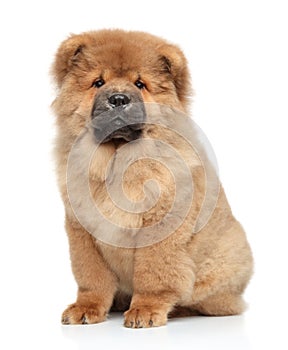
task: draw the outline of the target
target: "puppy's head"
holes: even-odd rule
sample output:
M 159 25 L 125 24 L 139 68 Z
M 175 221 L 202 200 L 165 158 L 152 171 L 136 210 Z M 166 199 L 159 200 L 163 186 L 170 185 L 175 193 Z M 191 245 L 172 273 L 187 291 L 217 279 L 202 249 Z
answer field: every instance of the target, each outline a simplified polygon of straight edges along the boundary
M 168 105 L 186 111 L 190 92 L 189 85 L 189 76 L 185 57 L 178 47 L 174 46 L 159 38 L 142 32 L 127 32 L 119 30 L 104 30 L 72 36 L 63 42 L 58 50 L 52 70 L 58 89 L 58 95 L 53 104 L 58 118 L 58 125 L 66 134 L 78 136 L 85 125 L 92 120 L 95 138 L 98 142 L 105 143 L 115 139 L 130 141 L 140 137 L 147 118 L 145 111 L 145 102 L 155 102 Z

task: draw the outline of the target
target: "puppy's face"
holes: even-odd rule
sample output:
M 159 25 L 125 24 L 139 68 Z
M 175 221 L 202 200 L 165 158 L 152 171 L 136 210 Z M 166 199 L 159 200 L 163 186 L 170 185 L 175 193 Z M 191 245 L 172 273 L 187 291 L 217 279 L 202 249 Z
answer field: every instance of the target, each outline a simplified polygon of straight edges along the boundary
M 99 143 L 106 143 L 114 139 L 120 139 L 128 142 L 140 137 L 147 118 L 145 111 L 145 102 L 156 102 L 178 108 L 184 111 L 187 107 L 189 91 L 189 77 L 185 57 L 179 49 L 154 36 L 139 32 L 127 32 L 119 30 L 106 30 L 102 31 L 92 32 L 72 36 L 62 43 L 56 55 L 53 72 L 59 90 L 59 94 L 54 102 L 54 108 L 58 117 L 58 124 L 65 136 L 78 136 L 85 125 L 92 121 L 95 138 Z

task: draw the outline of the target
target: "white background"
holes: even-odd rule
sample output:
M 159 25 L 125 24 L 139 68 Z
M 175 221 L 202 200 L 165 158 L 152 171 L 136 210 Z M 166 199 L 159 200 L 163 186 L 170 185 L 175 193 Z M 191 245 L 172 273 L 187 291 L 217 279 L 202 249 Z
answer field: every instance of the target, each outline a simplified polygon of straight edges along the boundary
M 7 349 L 29 348 L 34 349 L 88 349 L 113 346 L 118 348 L 143 347 L 162 349 L 185 347 L 193 349 L 259 349 L 265 345 L 269 348 L 287 349 L 287 270 L 288 198 L 287 181 L 288 55 L 287 51 L 288 15 L 285 1 L 221 1 L 186 1 L 78 0 L 53 1 L 1 1 L 0 10 L 0 75 L 1 97 L 0 147 L 1 181 L 1 243 L 0 247 L 1 271 L 0 347 Z M 60 326 L 60 315 L 66 305 L 74 301 L 76 288 L 70 268 L 66 235 L 63 228 L 64 213 L 56 185 L 51 154 L 54 131 L 54 120 L 49 109 L 54 94 L 48 72 L 55 51 L 60 43 L 69 33 L 111 27 L 149 31 L 179 44 L 189 59 L 195 93 L 192 111 L 194 118 L 209 138 L 217 155 L 221 178 L 236 216 L 244 225 L 255 256 L 255 275 L 246 293 L 246 299 L 251 306 L 245 315 L 238 317 L 181 319 L 172 321 L 165 327 L 149 330 L 130 330 L 122 327 L 122 315 L 113 316 L 104 324 L 92 326 L 64 327 Z

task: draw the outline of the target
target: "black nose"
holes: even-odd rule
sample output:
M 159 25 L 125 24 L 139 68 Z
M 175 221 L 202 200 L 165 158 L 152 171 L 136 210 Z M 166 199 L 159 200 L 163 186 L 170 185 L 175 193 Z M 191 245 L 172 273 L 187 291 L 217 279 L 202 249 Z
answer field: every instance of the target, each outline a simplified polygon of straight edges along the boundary
M 113 108 L 115 107 L 124 106 L 129 104 L 131 100 L 130 97 L 124 94 L 117 93 L 112 95 L 108 98 L 109 105 L 110 104 Z

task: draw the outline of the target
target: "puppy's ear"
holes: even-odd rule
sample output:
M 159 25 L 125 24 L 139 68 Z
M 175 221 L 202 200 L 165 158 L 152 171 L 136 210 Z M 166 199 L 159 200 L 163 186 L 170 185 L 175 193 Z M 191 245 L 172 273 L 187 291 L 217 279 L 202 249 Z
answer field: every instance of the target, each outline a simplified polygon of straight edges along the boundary
M 182 51 L 175 45 L 166 44 L 159 47 L 160 59 L 161 64 L 163 70 L 170 74 L 170 75 L 173 80 L 177 93 L 179 99 L 185 106 L 188 102 L 188 98 L 191 93 L 190 82 L 190 77 L 188 69 L 187 61 Z
M 56 53 L 55 60 L 51 70 L 58 87 L 61 87 L 64 79 L 68 72 L 76 66 L 81 56 L 86 43 L 82 35 L 72 35 L 61 44 Z

